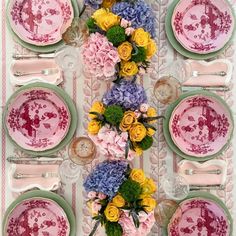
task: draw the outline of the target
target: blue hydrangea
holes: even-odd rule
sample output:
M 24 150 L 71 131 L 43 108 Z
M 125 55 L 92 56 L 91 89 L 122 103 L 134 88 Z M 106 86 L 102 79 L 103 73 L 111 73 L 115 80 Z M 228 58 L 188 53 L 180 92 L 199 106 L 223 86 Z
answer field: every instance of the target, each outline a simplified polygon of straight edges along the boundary
M 121 185 L 126 179 L 126 173 L 128 165 L 128 163 L 124 161 L 104 161 L 96 166 L 95 168 L 89 175 L 85 181 L 83 185 L 86 191 L 88 192 L 93 191 L 97 192 L 101 192 L 105 194 L 111 199 L 115 196 L 118 191 L 118 190 Z
M 155 32 L 155 16 L 153 11 L 152 10 L 150 5 L 148 4 L 143 0 L 138 0 L 133 3 L 131 2 L 123 2 L 123 1 L 115 3 L 112 8 L 112 12 L 118 15 L 127 20 L 132 22 L 132 27 L 137 28 L 144 28 L 145 30 L 146 31 L 150 33 L 152 37 L 155 37 L 156 33 Z
M 86 0 L 84 1 L 85 5 L 89 6 L 88 5 L 92 7 L 94 9 L 98 9 L 101 4 L 102 4 L 103 0 Z
M 128 110 L 135 110 L 139 109 L 140 105 L 147 102 L 147 96 L 145 91 L 143 87 L 131 81 L 126 80 L 122 80 L 119 84 L 114 84 L 112 88 L 106 93 L 104 94 L 102 102 L 107 106 L 117 104 L 115 105 L 119 105 Z

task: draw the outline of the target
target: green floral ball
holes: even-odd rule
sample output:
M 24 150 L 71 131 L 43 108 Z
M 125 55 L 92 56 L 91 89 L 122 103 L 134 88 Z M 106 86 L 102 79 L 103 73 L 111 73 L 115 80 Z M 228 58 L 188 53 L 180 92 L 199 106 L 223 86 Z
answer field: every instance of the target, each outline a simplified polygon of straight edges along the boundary
M 153 142 L 153 138 L 149 136 L 146 136 L 142 141 L 137 143 L 139 147 L 143 150 L 147 150 L 148 149 L 152 146 Z
M 128 179 L 120 186 L 119 191 L 123 198 L 128 202 L 132 202 L 138 200 L 140 195 L 142 191 L 142 189 L 139 183 L 130 179 Z
M 137 51 L 134 55 L 133 53 L 131 60 L 137 63 L 140 62 L 144 62 L 146 59 L 146 49 L 142 47 L 137 47 Z
M 112 105 L 107 107 L 104 113 L 104 116 L 107 122 L 113 125 L 119 125 L 124 115 L 124 113 L 121 107 L 117 105 Z
M 112 27 L 108 30 L 106 34 L 108 41 L 110 41 L 115 47 L 119 46 L 122 42 L 126 41 L 126 38 L 125 29 L 120 26 L 114 26 Z
M 116 222 L 107 222 L 105 226 L 105 228 L 107 236 L 122 236 L 122 228 L 120 224 Z

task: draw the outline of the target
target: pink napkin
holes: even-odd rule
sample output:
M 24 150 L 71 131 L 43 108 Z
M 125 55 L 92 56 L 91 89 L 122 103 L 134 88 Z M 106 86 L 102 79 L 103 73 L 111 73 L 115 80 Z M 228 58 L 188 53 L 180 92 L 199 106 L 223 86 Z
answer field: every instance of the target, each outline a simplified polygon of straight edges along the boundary
M 203 185 L 201 186 L 210 185 L 222 185 L 225 183 L 226 179 L 226 170 L 227 170 L 226 166 L 226 162 L 222 160 L 210 160 L 203 163 L 193 162 L 195 161 L 182 160 L 184 161 L 179 162 L 178 165 L 178 173 L 182 175 L 187 181 L 190 185 Z M 184 171 L 188 169 L 201 170 L 214 170 L 219 169 L 221 170 L 221 174 L 217 175 L 218 174 L 200 174 L 186 175 Z
M 223 59 L 219 59 L 211 62 L 187 60 L 187 61 L 191 63 L 192 69 L 192 71 L 197 71 L 200 73 L 207 73 L 218 72 L 223 71 L 227 73 L 227 75 L 222 77 L 223 76 L 208 75 L 204 75 L 196 77 L 192 77 L 183 83 L 184 86 L 204 86 L 209 87 L 228 86 L 232 77 L 233 68 L 232 64 L 229 60 Z
M 38 188 L 42 190 L 56 190 L 60 185 L 60 179 L 59 177 L 45 178 L 41 177 L 29 178 L 17 179 L 13 178 L 14 173 L 31 174 L 41 174 L 47 172 L 59 173 L 58 172 L 59 165 L 36 165 L 16 164 L 12 164 L 8 175 L 9 179 L 9 184 L 11 191 L 16 192 L 20 192 L 28 190 L 34 188 Z
M 43 82 L 56 85 L 60 84 L 63 80 L 61 74 L 61 70 L 59 66 L 56 63 L 54 59 L 24 59 L 20 60 L 15 60 L 12 65 L 11 68 L 11 82 L 13 85 L 17 85 L 19 86 L 34 82 Z M 39 72 L 44 69 L 50 69 L 48 68 L 58 69 L 58 72 L 50 75 L 46 75 L 38 74 L 22 76 L 14 76 L 14 72 Z

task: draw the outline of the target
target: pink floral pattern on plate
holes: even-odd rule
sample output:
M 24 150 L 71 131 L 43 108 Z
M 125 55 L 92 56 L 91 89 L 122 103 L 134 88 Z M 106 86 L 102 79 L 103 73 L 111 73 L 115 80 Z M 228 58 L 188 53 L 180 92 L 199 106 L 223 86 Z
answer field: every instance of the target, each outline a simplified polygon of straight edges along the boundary
M 71 116 L 68 108 L 62 99 L 55 94 L 52 90 L 44 88 L 33 88 L 21 91 L 10 103 L 8 107 L 8 111 L 6 117 L 6 124 L 10 137 L 20 146 L 25 149 L 35 151 L 44 151 L 53 148 L 59 144 L 66 135 L 69 129 Z
M 73 10 L 72 5 L 70 0 L 11 0 L 9 4 L 9 14 L 8 16 L 11 27 L 16 34 L 24 41 L 34 45 L 43 46 L 57 43 L 59 41 L 62 39 L 62 34 L 70 25 L 72 21 L 73 17 Z
M 182 202 L 179 206 L 176 211 L 173 215 L 168 226 L 168 235 L 171 236 L 184 236 L 182 235 L 189 236 L 226 236 L 230 235 L 230 224 L 226 214 L 222 208 L 215 202 L 211 200 L 200 198 L 192 198 Z
M 70 230 L 70 225 L 66 215 L 63 209 L 55 202 L 49 199 L 37 198 L 28 199 L 23 201 L 16 206 L 8 216 L 4 230 L 6 236 L 69 236 Z
M 194 96 L 190 96 L 182 100 L 176 107 L 172 113 L 169 123 L 169 128 L 172 140 L 180 150 L 186 154 L 197 157 L 203 157 L 213 155 L 217 153 L 225 146 L 229 139 L 231 135 L 233 128 L 233 122 L 230 115 L 229 109 L 224 105 L 216 98 L 208 96 L 202 95 L 196 95 Z
M 230 39 L 233 33 L 234 27 L 235 22 L 232 10 L 229 4 L 226 0 L 181 0 L 176 6 L 172 16 L 172 25 L 173 31 L 177 40 L 183 47 L 192 52 L 200 54 L 205 54 L 217 51 L 224 47 L 225 45 Z

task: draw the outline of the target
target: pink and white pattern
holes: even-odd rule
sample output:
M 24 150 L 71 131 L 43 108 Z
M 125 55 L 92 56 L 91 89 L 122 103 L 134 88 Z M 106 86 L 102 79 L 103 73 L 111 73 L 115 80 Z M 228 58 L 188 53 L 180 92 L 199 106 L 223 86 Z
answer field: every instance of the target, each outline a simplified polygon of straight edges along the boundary
M 177 40 L 183 47 L 192 52 L 200 54 L 204 54 L 214 52 L 219 50 L 224 47 L 226 43 L 230 40 L 234 30 L 235 21 L 234 17 L 233 12 L 229 3 L 225 0 L 181 0 L 176 6 L 173 13 L 172 20 L 172 25 L 173 31 Z
M 8 16 L 11 27 L 16 34 L 25 42 L 30 43 L 34 45 L 43 46 L 57 43 L 59 41 L 63 38 L 61 35 L 71 23 L 73 18 L 73 10 L 72 5 L 70 0 L 40 0 L 42 1 L 34 0 L 11 0 L 9 4 L 9 12 Z

